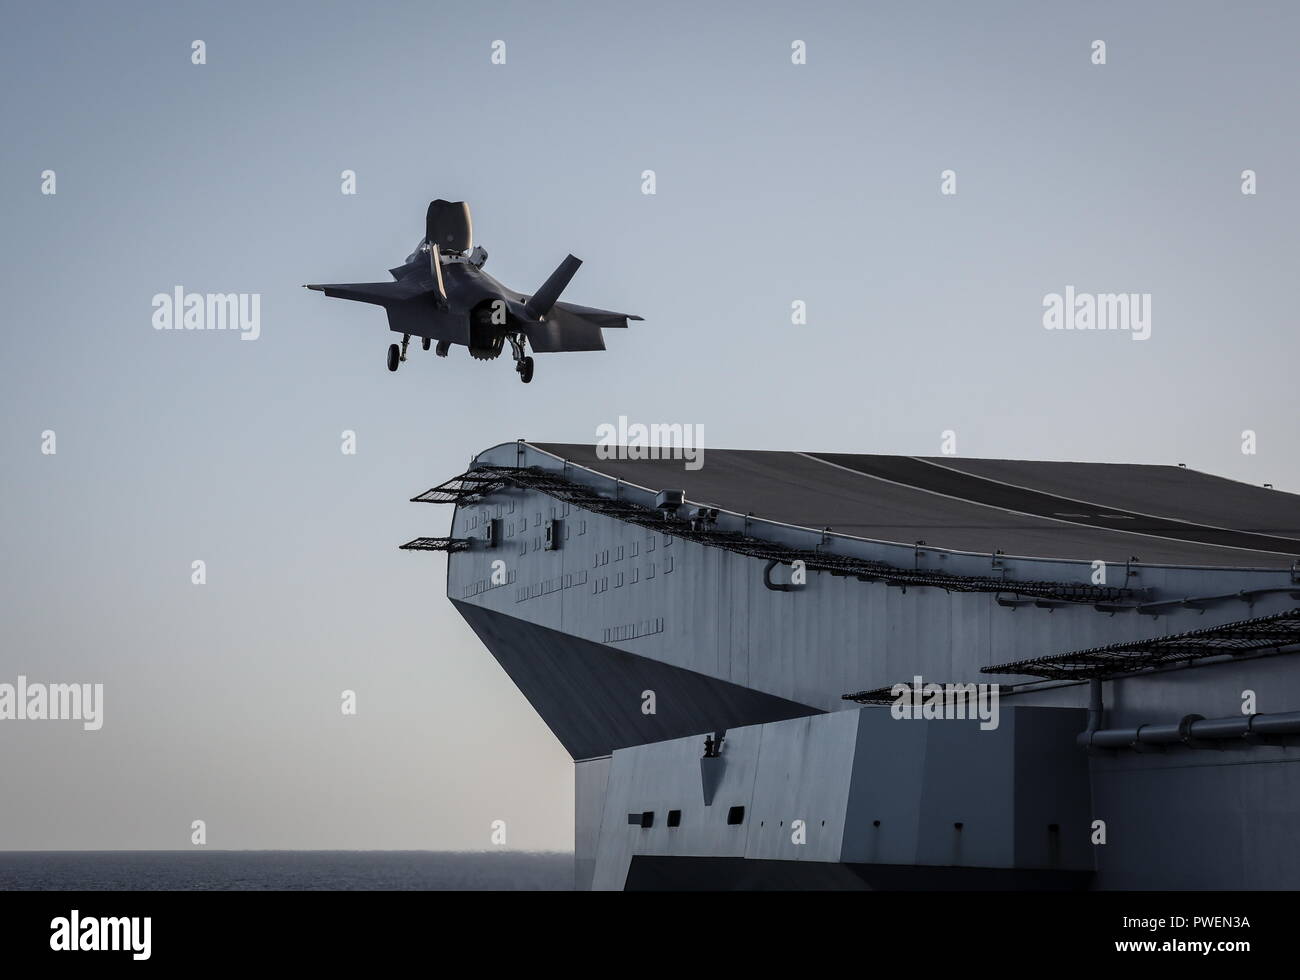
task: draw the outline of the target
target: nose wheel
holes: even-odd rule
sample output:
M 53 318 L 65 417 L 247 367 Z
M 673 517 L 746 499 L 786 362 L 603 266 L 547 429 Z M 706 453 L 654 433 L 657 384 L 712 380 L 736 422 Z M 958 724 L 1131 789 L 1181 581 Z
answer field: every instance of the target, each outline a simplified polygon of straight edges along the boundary
M 520 375 L 520 380 L 526 384 L 532 380 L 534 369 L 534 364 L 532 356 L 525 356 L 516 363 L 516 369 Z

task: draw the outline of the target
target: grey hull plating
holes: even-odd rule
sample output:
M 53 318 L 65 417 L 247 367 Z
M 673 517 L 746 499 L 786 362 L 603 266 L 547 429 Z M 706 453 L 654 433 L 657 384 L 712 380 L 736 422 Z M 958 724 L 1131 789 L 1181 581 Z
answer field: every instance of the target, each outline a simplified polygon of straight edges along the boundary
M 1271 617 L 1297 608 L 1300 500 L 1179 468 L 710 451 L 699 471 L 672 460 L 602 460 L 590 446 L 508 443 L 481 453 L 474 465 L 538 468 L 619 504 L 580 508 L 562 496 L 511 483 L 459 499 L 451 523 L 447 594 L 576 761 L 575 844 L 580 888 L 1300 888 L 1300 840 L 1291 831 L 1300 815 L 1300 749 L 1290 734 L 1239 736 L 1248 726 L 1199 724 L 1198 731 L 1231 735 L 1088 750 L 1078 738 L 1088 725 L 1088 681 L 1036 676 L 1036 658 Z M 1300 710 L 1300 636 L 1281 634 L 1275 647 L 1233 650 L 1231 634 L 1213 649 L 1103 673 L 1101 726 L 1110 747 L 1127 731 L 1260 713 L 1258 733 L 1270 730 L 1265 717 Z M 874 577 L 811 571 L 803 588 L 775 589 L 753 541 L 953 576 L 1005 579 L 1007 591 L 952 591 Z M 1001 683 L 997 727 L 966 719 L 897 719 L 888 707 L 863 707 L 843 697 L 919 677 L 928 683 Z M 647 523 L 642 512 L 669 488 L 685 490 L 686 508 L 717 508 L 716 527 L 743 535 L 749 552 Z M 1024 600 L 1013 593 L 1016 581 L 1096 584 L 1098 562 L 1123 595 L 1107 602 Z M 721 752 L 706 759 L 705 737 L 724 733 Z M 1006 663 L 1029 674 L 989 674 Z

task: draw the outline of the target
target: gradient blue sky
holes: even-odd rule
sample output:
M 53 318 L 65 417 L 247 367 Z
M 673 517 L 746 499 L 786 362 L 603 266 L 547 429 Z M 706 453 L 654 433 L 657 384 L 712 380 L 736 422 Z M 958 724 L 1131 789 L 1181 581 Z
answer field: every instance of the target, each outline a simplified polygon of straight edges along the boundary
M 1300 491 L 1296 397 L 1297 61 L 1300 9 L 1291 4 L 1147 3 L 300 3 L 6 4 L 3 27 L 0 278 L 7 309 L 0 337 L 0 678 L 105 683 L 105 728 L 46 723 L 0 725 L 0 848 L 188 847 L 191 820 L 207 820 L 209 847 L 487 848 L 491 820 L 506 819 L 513 848 L 571 847 L 572 773 L 566 755 L 444 598 L 443 558 L 397 551 L 411 536 L 444 532 L 449 514 L 406 499 L 462 469 L 473 452 L 511 438 L 591 442 L 598 424 L 617 420 L 703 423 L 707 446 L 935 454 L 943 429 L 957 431 L 959 455 L 1173 463 Z M 586 261 L 565 298 L 646 316 L 599 353 L 539 356 L 534 384 L 522 387 L 508 364 L 416 353 L 396 376 L 382 367 L 389 336 L 381 311 L 302 291 L 300 283 L 383 279 L 421 237 L 424 208 L 432 197 L 469 200 L 495 276 L 529 291 L 570 251 Z M 1152 339 L 1043 331 L 1042 297 L 1065 288 L 1153 294 Z M 262 338 L 152 330 L 150 298 L 179 284 L 192 291 L 261 293 Z M 340 716 L 342 689 L 358 691 L 359 716 Z M 939 195 L 939 173 L 957 171 L 958 196 Z M 808 65 L 790 65 L 791 40 L 808 42 Z M 339 194 L 341 170 L 356 170 L 359 194 Z M 209 585 L 189 584 L 193 559 L 207 561 Z M 339 453 L 341 430 L 357 431 L 357 456 Z M 1258 171 L 1258 196 L 1239 193 L 1245 168 Z M 489 64 L 492 40 L 507 41 L 507 65 Z M 57 431 L 58 455 L 40 454 L 42 430 Z M 1089 44 L 1107 41 L 1108 65 L 1091 65 Z M 57 196 L 39 193 L 44 169 L 58 172 Z M 790 324 L 792 300 L 808 302 L 808 324 Z M 1240 453 L 1245 428 L 1258 431 L 1258 455 Z M 207 65 L 189 63 L 193 39 L 207 42 Z M 657 171 L 658 194 L 640 194 L 645 168 Z

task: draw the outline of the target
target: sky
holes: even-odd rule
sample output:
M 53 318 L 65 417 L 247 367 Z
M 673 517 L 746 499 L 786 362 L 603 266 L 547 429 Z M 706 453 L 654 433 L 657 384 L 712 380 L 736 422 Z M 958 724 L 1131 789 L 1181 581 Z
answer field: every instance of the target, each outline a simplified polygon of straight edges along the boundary
M 211 848 L 489 849 L 499 819 L 512 849 L 571 849 L 573 772 L 566 754 L 446 600 L 444 556 L 398 551 L 413 536 L 446 533 L 450 512 L 406 502 L 503 440 L 592 442 L 601 423 L 702 424 L 706 447 L 937 455 L 948 431 L 959 456 L 1172 463 L 1299 492 L 1295 300 L 1300 9 L 1289 3 L 489 3 L 6 3 L 0 69 L 3 330 L 0 353 L 0 681 L 103 683 L 104 723 L 0 720 L 0 849 L 189 848 L 197 819 Z M 570 252 L 585 260 L 564 299 L 645 316 L 598 353 L 538 355 L 534 382 L 523 387 L 509 364 L 418 351 L 393 375 L 383 365 L 390 336 L 381 310 L 302 290 L 301 283 L 383 280 L 420 239 L 429 200 L 467 200 L 493 276 L 528 293 Z M 260 333 L 154 330 L 152 297 L 175 290 L 260 296 Z M 1044 297 L 1076 292 L 1150 294 L 1152 332 L 1044 330 Z M 356 692 L 356 715 L 341 713 L 342 691 Z

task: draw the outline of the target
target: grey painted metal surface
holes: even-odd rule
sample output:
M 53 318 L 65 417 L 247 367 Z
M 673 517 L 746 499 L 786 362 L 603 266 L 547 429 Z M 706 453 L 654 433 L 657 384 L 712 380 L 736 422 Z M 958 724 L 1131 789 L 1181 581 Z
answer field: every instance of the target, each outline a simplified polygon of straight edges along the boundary
M 993 596 L 913 588 L 905 590 L 823 574 L 810 575 L 806 590 L 778 594 L 763 587 L 761 562 L 632 527 L 614 519 L 571 509 L 541 494 L 510 490 L 456 510 L 453 536 L 482 538 L 486 520 L 501 519 L 505 541 L 496 549 L 477 548 L 449 557 L 448 596 L 515 618 L 823 710 L 841 710 L 843 693 L 889 685 L 919 674 L 934 681 L 988 681 L 979 669 L 1005 662 L 1193 628 L 1291 608 L 1295 602 L 1284 592 L 1248 602 L 1230 599 L 1203 609 L 1172 608 L 1157 616 L 1099 612 L 1089 606 L 1048 609 L 1000 606 Z M 1180 568 L 1142 565 L 1132 577 L 1159 597 L 1230 593 L 1243 589 L 1290 586 L 1289 571 Z M 1300 705 L 1300 674 L 1281 661 L 1253 661 L 1230 682 L 1219 676 L 1204 686 L 1205 697 L 1220 700 L 1225 683 L 1239 694 L 1248 677 L 1275 697 Z M 1089 563 L 1001 558 L 998 567 L 1012 577 L 1089 581 Z M 914 560 L 914 549 L 835 538 L 828 547 L 898 562 Z M 504 466 L 519 457 L 528 465 L 564 465 L 531 447 L 506 444 L 479 457 Z M 927 549 L 920 562 L 987 574 L 992 559 Z M 1137 711 L 1160 706 L 1160 685 L 1134 684 L 1120 703 Z M 604 487 L 610 493 L 652 495 L 570 467 L 567 475 Z M 822 541 L 819 532 L 769 525 L 767 532 L 805 545 Z M 543 521 L 562 521 L 561 548 L 545 551 Z M 491 585 L 492 562 L 504 561 L 506 585 Z M 1066 703 L 1084 704 L 1082 690 Z M 1018 695 L 1036 703 L 1038 694 Z
M 1300 539 L 1300 516 L 1295 495 L 1248 484 L 1178 466 L 925 457 L 926 462 L 1010 484 L 1109 507 L 1217 526 Z
M 1110 580 L 1146 590 L 1145 606 L 1118 611 L 1079 604 L 1004 603 L 998 595 L 890 585 L 813 572 L 803 590 L 773 591 L 763 583 L 764 562 L 572 507 L 536 491 L 508 488 L 455 508 L 450 536 L 472 539 L 469 549 L 448 556 L 448 592 L 559 736 L 574 746 L 573 725 L 584 728 L 578 759 L 615 750 L 612 760 L 581 763 L 576 793 L 580 879 L 603 884 L 595 854 L 605 846 L 604 832 L 638 808 L 663 813 L 686 772 L 700 794 L 699 746 L 703 733 L 729 726 L 727 765 L 712 812 L 731 797 L 778 801 L 784 791 L 828 816 L 859 828 L 871 808 L 912 806 L 936 821 L 968 796 L 988 798 L 977 825 L 1008 813 L 1018 826 L 1062 824 L 1043 809 L 1059 790 L 1037 793 L 1013 780 L 1018 768 L 1070 781 L 1071 766 L 1092 767 L 1095 818 L 1106 821 L 1108 843 L 1089 847 L 1098 887 L 1252 887 L 1281 880 L 1300 887 L 1300 861 L 1264 866 L 1257 855 L 1292 847 L 1276 839 L 1285 821 L 1300 818 L 1300 789 L 1292 775 L 1300 750 L 1290 744 L 1241 746 L 1220 753 L 1175 747 L 1159 754 L 1088 754 L 1077 747 L 1088 685 L 980 674 L 983 667 L 1151 636 L 1162 636 L 1294 608 L 1299 583 L 1276 555 L 1249 553 L 1257 568 L 1205 558 L 1235 550 L 1189 541 L 1167 542 L 1171 557 L 1200 564 L 1148 563 L 1108 565 Z M 727 511 L 726 502 L 694 491 L 682 463 L 600 462 L 609 472 L 638 473 L 639 485 L 581 466 L 527 443 L 507 443 L 476 456 L 481 463 L 544 467 L 605 494 L 653 506 L 660 489 L 685 486 L 689 504 L 719 505 L 718 524 L 802 548 L 820 548 L 893 564 L 1015 579 L 1089 582 L 1095 571 L 1090 561 L 1042 554 L 997 555 L 822 532 L 821 505 L 840 508 L 840 524 L 865 530 L 881 520 L 871 486 L 912 506 L 948 498 L 830 467 L 794 454 L 743 454 L 739 472 L 701 487 L 762 488 L 764 475 L 744 467 L 796 460 L 772 498 L 796 497 L 809 526 Z M 1020 706 L 1065 707 L 1016 750 L 1058 760 L 1048 767 L 1028 759 L 966 781 L 964 768 L 923 798 L 908 796 L 929 766 L 946 767 L 966 751 L 951 722 L 921 746 L 888 728 L 879 765 L 898 800 L 859 796 L 834 802 L 850 783 L 827 774 L 820 762 L 861 756 L 859 712 L 841 694 L 909 681 L 917 674 L 932 682 L 1004 682 L 1003 717 L 1031 718 Z M 1104 728 L 1173 723 L 1191 713 L 1212 717 L 1240 715 L 1246 703 L 1259 712 L 1300 711 L 1300 661 L 1285 653 L 1205 661 L 1190 667 L 1104 680 Z M 693 824 L 685 807 L 666 853 L 779 862 L 777 842 L 763 822 L 754 838 Z M 841 860 L 878 869 L 952 859 L 952 841 L 931 828 L 922 840 L 840 838 Z M 767 759 L 792 782 L 763 790 L 752 739 L 774 703 L 833 714 L 781 722 L 809 735 L 768 746 Z M 991 839 L 963 836 L 961 859 L 998 860 L 1008 868 L 1033 868 L 1052 841 L 1044 836 Z M 643 714 L 640 684 L 656 693 L 659 721 Z M 1102 479 L 1107 498 L 1134 508 L 1148 502 L 1137 492 L 1124 500 Z M 1090 546 L 1118 532 L 1075 526 Z M 497 545 L 483 544 L 491 521 L 500 521 Z M 1215 848 L 1226 826 L 1232 840 L 1222 854 Z M 1221 526 L 1246 525 L 1234 509 Z M 792 754 L 816 743 L 810 762 Z M 1219 595 L 1207 603 L 1182 604 L 1181 599 Z M 646 840 L 666 832 L 661 815 Z M 1213 802 L 1219 792 L 1233 792 L 1231 804 Z M 710 452 L 703 473 L 711 472 L 719 454 Z M 602 794 L 622 800 L 611 812 Z M 821 854 L 821 838 L 802 854 Z M 545 546 L 548 525 L 559 547 Z
M 681 487 L 690 500 L 806 527 L 830 527 L 845 534 L 910 545 L 921 539 L 933 547 L 975 552 L 1124 563 L 1134 553 L 1149 563 L 1287 568 L 1300 553 L 1300 542 L 1288 537 L 1281 546 L 1263 539 L 1252 551 L 1247 538 L 1233 548 L 1126 530 L 1130 520 L 1103 520 L 1066 500 L 1060 500 L 1061 519 L 980 503 L 986 494 L 1014 489 L 968 478 L 959 488 L 951 485 L 955 473 L 920 461 L 909 461 L 930 474 L 928 484 L 912 472 L 894 475 L 922 484 L 915 486 L 874 477 L 853 467 L 861 466 L 875 472 L 893 472 L 906 457 L 809 456 L 803 453 L 707 450 L 700 469 L 688 471 L 678 459 L 599 459 L 596 446 L 542 443 L 544 449 L 574 463 L 650 488 Z M 1300 498 L 1291 494 L 1259 490 L 1271 496 L 1271 522 L 1300 530 Z M 1185 491 L 1205 498 L 1207 508 L 1222 500 L 1224 506 L 1243 507 L 1235 498 L 1194 484 Z M 1257 513 L 1237 511 L 1224 514 L 1230 525 L 1258 520 Z M 1287 554 L 1271 554 L 1271 547 L 1283 547 Z M 972 495 L 966 498 L 949 495 L 957 491 Z M 983 486 L 978 494 L 971 484 Z
M 817 713 L 819 709 L 772 696 L 694 671 L 687 670 L 477 607 L 471 603 L 455 601 L 458 610 L 575 760 L 606 756 L 614 749 L 706 730 Z
M 1120 889 L 1295 889 L 1300 886 L 1300 835 L 1294 833 L 1300 811 L 1300 769 L 1294 749 L 1259 747 L 1234 751 L 1193 753 L 1189 750 L 1172 750 L 1166 754 L 1093 759 L 1094 817 L 1106 821 L 1107 843 L 1098 849 L 1097 888 Z
M 1067 739 L 1052 737 L 1082 725 L 1082 712 L 1035 708 L 1009 710 L 998 730 L 980 731 L 976 722 L 896 720 L 887 709 L 868 708 L 729 731 L 722 752 L 724 775 L 711 807 L 702 802 L 698 764 L 703 738 L 687 738 L 615 751 L 608 774 L 593 885 L 597 890 L 623 888 L 633 855 L 741 857 L 751 860 L 860 863 L 948 868 L 987 868 L 1071 872 L 1092 871 L 1087 760 Z M 652 826 L 633 825 L 627 816 L 652 811 Z M 668 826 L 667 811 L 680 811 L 680 826 Z M 745 807 L 737 823 L 734 807 Z
M 1090 485 L 1079 483 L 1074 489 L 1075 498 L 989 479 L 912 457 L 835 454 L 807 454 L 811 457 L 877 479 L 1015 514 L 1049 521 L 1054 524 L 1124 532 L 1137 548 L 1146 549 L 1154 541 L 1177 541 L 1205 545 L 1208 557 L 1223 553 L 1228 560 L 1254 563 L 1256 552 L 1280 555 L 1295 560 L 1300 553 L 1300 499 L 1289 494 L 1273 492 L 1270 503 L 1292 537 L 1273 534 L 1255 524 L 1260 520 L 1258 512 L 1232 508 L 1234 498 L 1196 480 L 1184 480 L 1180 495 L 1203 499 L 1202 508 L 1213 512 L 1219 503 L 1218 523 L 1207 524 L 1164 515 L 1165 504 L 1161 499 L 1146 499 L 1143 505 L 1155 509 L 1142 511 L 1077 500 L 1078 495 L 1100 496 Z M 1135 482 L 1138 474 L 1130 474 L 1128 482 Z M 1175 474 L 1187 472 L 1174 466 Z
M 590 890 L 595 872 L 597 847 L 606 797 L 606 790 L 610 766 L 610 757 L 606 757 L 575 762 L 575 887 L 579 890 Z

